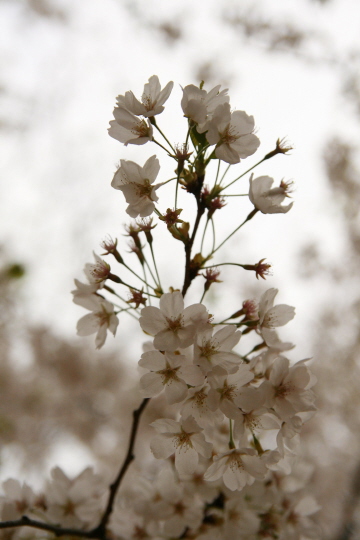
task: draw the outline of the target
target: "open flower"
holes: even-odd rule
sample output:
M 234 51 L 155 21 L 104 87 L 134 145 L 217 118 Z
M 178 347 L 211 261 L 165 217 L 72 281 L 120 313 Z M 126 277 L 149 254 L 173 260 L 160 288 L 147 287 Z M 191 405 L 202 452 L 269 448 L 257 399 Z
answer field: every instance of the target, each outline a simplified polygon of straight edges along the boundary
M 284 304 L 281 304 L 274 306 L 274 301 L 279 289 L 271 288 L 262 295 L 259 304 L 259 322 L 262 336 L 268 345 L 275 344 L 279 341 L 273 328 L 286 325 L 289 321 L 293 319 L 295 315 L 295 308 Z M 285 347 L 285 349 L 292 348 L 290 347 Z M 291 345 L 290 343 L 285 345 Z
M 199 365 L 206 373 L 212 369 L 215 365 L 220 365 L 229 371 L 227 372 L 236 371 L 240 360 L 239 356 L 231 351 L 235 345 L 239 342 L 242 333 L 232 326 L 226 325 L 213 335 L 213 328 L 211 327 L 199 333 L 198 334 L 194 349 L 194 362 Z
M 213 481 L 222 477 L 226 487 L 233 491 L 240 490 L 246 485 L 252 485 L 256 479 L 263 479 L 267 471 L 266 466 L 256 454 L 255 450 L 248 448 L 241 448 L 239 449 L 234 449 L 228 452 L 216 456 L 205 474 L 204 478 L 209 481 Z
M 240 413 L 238 404 L 237 402 L 240 396 L 241 388 L 253 379 L 254 375 L 252 371 L 250 371 L 249 366 L 245 364 L 241 364 L 236 373 L 229 375 L 225 369 L 219 366 L 215 366 L 208 378 L 211 389 L 208 395 L 209 408 L 215 411 L 219 408 L 229 419 L 236 419 Z
M 108 329 L 115 336 L 117 327 L 119 323 L 118 317 L 114 314 L 114 306 L 109 302 L 100 296 L 94 294 L 83 299 L 78 297 L 77 304 L 81 305 L 87 309 L 89 309 L 93 312 L 86 315 L 79 320 L 77 324 L 77 334 L 80 336 L 87 336 L 96 333 L 95 345 L 97 349 L 101 348 L 105 342 Z
M 288 205 L 282 206 L 281 204 L 288 195 L 289 189 L 288 190 L 289 184 L 282 182 L 279 187 L 271 188 L 274 181 L 274 179 L 268 176 L 262 176 L 254 179 L 252 173 L 250 180 L 249 198 L 256 208 L 265 214 L 280 213 L 287 213 L 293 205 L 293 201 Z
M 306 360 L 299 361 L 291 367 L 288 359 L 284 357 L 280 357 L 275 360 L 268 376 L 271 387 L 271 394 L 269 400 L 269 405 L 273 408 L 280 418 L 286 421 L 291 418 L 297 413 L 302 412 L 309 412 L 317 410 L 314 405 L 315 397 L 313 393 L 310 389 L 315 383 L 316 379 L 305 364 Z
M 220 105 L 229 102 L 229 97 L 227 94 L 227 89 L 220 91 L 220 85 L 218 85 L 208 92 L 194 85 L 187 85 L 183 90 L 183 97 L 181 101 L 181 106 L 186 117 L 198 124 L 197 130 L 200 134 L 207 130 L 207 123 L 212 117 L 214 110 Z
M 216 144 L 215 154 L 217 158 L 231 164 L 239 163 L 241 158 L 243 159 L 255 153 L 260 143 L 258 138 L 253 132 L 255 125 L 253 116 L 249 116 L 243 111 L 236 111 L 230 112 L 230 105 L 226 103 L 217 107 L 210 122 L 207 127 L 206 137 L 210 145 Z
M 141 313 L 140 324 L 143 330 L 148 333 L 155 336 L 154 343 L 154 347 L 159 350 L 166 351 L 174 351 L 179 348 L 185 348 L 193 344 L 197 330 L 203 329 L 208 320 L 208 314 L 204 305 L 200 304 L 194 304 L 184 309 L 184 302 L 182 294 L 176 290 L 175 292 L 163 294 L 160 300 L 160 308 L 150 306 L 143 308 Z
M 127 203 L 129 203 L 126 211 L 131 217 L 135 218 L 139 216 L 144 217 L 148 216 L 153 212 L 155 207 L 154 202 L 159 201 L 155 191 L 163 184 L 153 184 L 160 170 L 159 160 L 154 155 L 148 159 L 142 167 L 132 161 L 126 160 L 121 160 L 120 165 L 113 178 L 111 185 L 116 189 L 121 190 L 124 194 Z
M 148 83 L 144 84 L 144 90 L 141 98 L 141 102 L 136 98 L 132 91 L 125 92 L 125 96 L 118 96 L 117 101 L 119 107 L 123 107 L 135 115 L 141 115 L 145 117 L 152 117 L 161 113 L 164 109 L 163 105 L 169 97 L 173 87 L 173 83 L 172 81 L 167 84 L 163 90 L 161 90 L 159 79 L 155 74 L 148 79 Z
M 131 144 L 142 145 L 152 140 L 152 136 L 153 132 L 151 124 L 143 119 L 140 119 L 125 108 L 123 107 L 116 107 L 113 112 L 115 120 L 111 120 L 108 132 L 110 136 L 123 143 L 126 145 Z
M 152 397 L 158 395 L 164 388 L 167 401 L 171 404 L 181 402 L 187 397 L 188 391 L 187 384 L 194 386 L 200 385 L 204 383 L 204 377 L 200 369 L 194 365 L 187 365 L 187 360 L 185 356 L 168 353 L 162 354 L 158 351 L 144 352 L 139 362 L 140 366 L 149 370 L 151 372 L 142 376 L 140 380 L 140 388 L 144 397 Z
M 212 445 L 206 441 L 200 427 L 192 417 L 190 417 L 180 423 L 170 419 L 161 419 L 157 420 L 151 424 L 160 434 L 152 440 L 150 446 L 155 458 L 160 459 L 166 459 L 175 452 L 175 467 L 180 475 L 186 475 L 193 474 L 197 466 L 200 454 L 206 458 L 210 458 L 212 449 Z

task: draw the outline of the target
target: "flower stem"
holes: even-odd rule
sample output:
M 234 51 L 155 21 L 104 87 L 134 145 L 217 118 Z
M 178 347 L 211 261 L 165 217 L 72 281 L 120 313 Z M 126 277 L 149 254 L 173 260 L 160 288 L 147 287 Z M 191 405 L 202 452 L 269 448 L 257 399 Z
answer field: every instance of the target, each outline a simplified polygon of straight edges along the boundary
M 155 118 L 153 116 L 153 120 L 152 123 L 156 128 L 165 140 L 169 145 L 173 152 L 175 153 L 175 149 L 174 148 L 165 135 L 159 127 L 156 122 Z
M 233 438 L 233 430 L 232 421 L 233 420 L 229 419 L 229 449 L 235 449 L 235 444 Z
M 224 187 L 223 190 L 227 189 L 230 186 L 248 173 L 259 165 L 264 161 L 265 161 L 265 157 L 258 162 L 254 165 L 248 169 L 243 173 L 239 176 Z
M 217 251 L 238 231 L 247 221 L 251 220 L 254 215 L 258 212 L 258 209 L 255 208 L 239 226 L 220 244 L 214 249 L 212 251 L 210 255 L 211 256 Z

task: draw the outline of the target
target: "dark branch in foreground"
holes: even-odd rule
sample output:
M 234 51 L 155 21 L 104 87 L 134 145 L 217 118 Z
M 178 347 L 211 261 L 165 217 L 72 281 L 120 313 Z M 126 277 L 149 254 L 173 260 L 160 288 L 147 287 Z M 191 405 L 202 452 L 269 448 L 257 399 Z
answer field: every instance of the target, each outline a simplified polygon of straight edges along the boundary
M 84 531 L 79 529 L 65 528 L 55 525 L 49 524 L 23 516 L 19 519 L 10 521 L 0 522 L 0 529 L 21 527 L 26 526 L 47 531 L 53 533 L 56 537 L 69 536 L 106 540 L 106 528 L 113 509 L 115 499 L 122 480 L 126 473 L 129 466 L 136 457 L 133 452 L 139 423 L 141 415 L 147 404 L 150 398 L 145 398 L 137 409 L 133 411 L 133 421 L 130 436 L 127 454 L 120 470 L 115 480 L 110 486 L 108 501 L 99 525 L 89 531 Z

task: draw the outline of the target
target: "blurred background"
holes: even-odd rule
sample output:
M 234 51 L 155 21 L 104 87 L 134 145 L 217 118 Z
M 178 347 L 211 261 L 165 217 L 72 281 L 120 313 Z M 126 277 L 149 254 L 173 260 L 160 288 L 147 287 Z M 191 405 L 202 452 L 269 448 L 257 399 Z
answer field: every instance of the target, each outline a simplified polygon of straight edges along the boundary
M 290 355 L 293 361 L 312 356 L 316 375 L 319 413 L 306 427 L 303 438 L 303 458 L 312 470 L 309 482 L 323 509 L 317 515 L 327 540 L 360 539 L 360 353 L 359 312 L 360 220 L 360 155 L 360 6 L 356 0 L 222 0 L 181 0 L 101 0 L 0 0 L 0 161 L 1 165 L 0 230 L 0 279 L 1 297 L 0 334 L 0 404 L 1 479 L 14 475 L 35 481 L 57 462 L 68 473 L 77 472 L 86 464 L 101 462 L 109 468 L 120 459 L 114 452 L 127 439 L 129 412 L 137 405 L 137 365 L 143 338 L 132 323 L 122 319 L 115 340 L 110 335 L 102 353 L 94 351 L 93 339 L 76 338 L 76 322 L 85 312 L 70 301 L 74 277 L 84 281 L 82 270 L 107 234 L 117 237 L 124 252 L 128 250 L 123 225 L 127 222 L 123 195 L 109 186 L 119 159 L 132 159 L 141 164 L 154 153 L 164 158 L 152 145 L 125 147 L 106 134 L 117 95 L 131 89 L 139 97 L 148 78 L 157 73 L 163 86 L 172 79 L 175 87 L 159 122 L 172 143 L 182 142 L 186 127 L 180 110 L 181 85 L 205 83 L 207 90 L 218 84 L 229 89 L 231 106 L 254 116 L 261 145 L 257 153 L 239 166 L 239 174 L 274 148 L 277 137 L 285 137 L 294 148 L 290 156 L 277 156 L 257 169 L 257 173 L 295 181 L 294 206 L 287 215 L 257 216 L 237 240 L 227 245 L 220 259 L 253 264 L 265 256 L 273 264 L 273 276 L 258 284 L 251 273 L 223 271 L 223 281 L 208 298 L 209 307 L 221 304 L 225 314 L 230 301 L 260 296 L 268 287 L 280 288 L 278 302 L 296 306 L 297 317 L 280 335 L 297 345 Z M 245 203 L 231 202 L 227 206 L 226 223 L 217 223 L 222 236 L 247 215 Z M 169 268 L 166 243 L 157 252 L 159 268 Z M 165 285 L 177 287 L 172 271 L 163 271 Z M 246 179 L 237 192 L 248 192 Z M 160 174 L 171 174 L 172 163 Z

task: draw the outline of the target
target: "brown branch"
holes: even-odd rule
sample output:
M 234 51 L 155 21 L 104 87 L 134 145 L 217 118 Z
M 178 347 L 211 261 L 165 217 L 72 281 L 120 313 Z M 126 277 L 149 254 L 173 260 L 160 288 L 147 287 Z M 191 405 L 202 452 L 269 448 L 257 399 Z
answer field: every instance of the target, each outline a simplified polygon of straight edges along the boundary
M 94 531 L 101 533 L 101 538 L 105 537 L 106 526 L 113 510 L 114 501 L 121 482 L 130 464 L 135 458 L 133 451 L 139 422 L 142 413 L 150 399 L 151 398 L 144 398 L 138 409 L 133 411 L 133 422 L 129 442 L 128 451 L 122 466 L 115 481 L 110 486 L 110 491 L 107 505 L 102 518 L 99 524 Z
M 10 521 L 0 522 L 0 529 L 11 528 L 26 526 L 39 529 L 48 531 L 53 533 L 56 537 L 63 536 L 70 536 L 90 538 L 102 538 L 96 534 L 95 530 L 89 531 L 84 531 L 77 529 L 66 528 L 60 527 L 29 518 L 26 516 L 22 516 L 22 518 L 15 520 Z
M 108 501 L 99 525 L 89 531 L 85 531 L 78 529 L 66 528 L 59 526 L 49 524 L 23 516 L 19 519 L 10 521 L 0 522 L 0 529 L 11 528 L 26 526 L 52 532 L 56 537 L 65 536 L 71 536 L 97 539 L 102 540 L 106 540 L 106 528 L 113 509 L 115 499 L 122 480 L 126 473 L 129 466 L 136 457 L 133 452 L 139 423 L 141 415 L 150 399 L 151 398 L 144 398 L 138 409 L 133 411 L 133 421 L 130 436 L 127 454 L 118 474 L 115 480 L 110 486 Z

